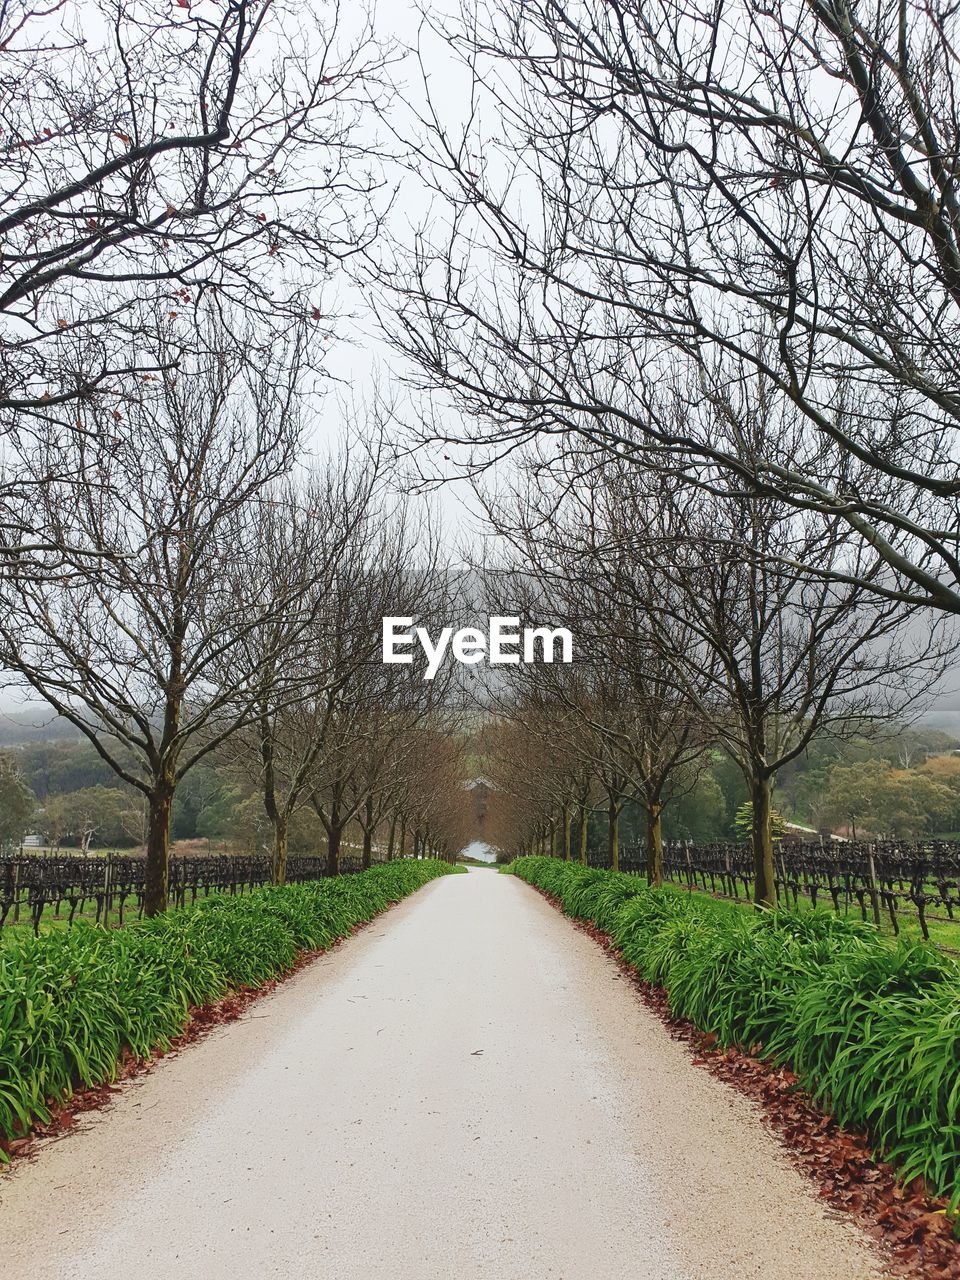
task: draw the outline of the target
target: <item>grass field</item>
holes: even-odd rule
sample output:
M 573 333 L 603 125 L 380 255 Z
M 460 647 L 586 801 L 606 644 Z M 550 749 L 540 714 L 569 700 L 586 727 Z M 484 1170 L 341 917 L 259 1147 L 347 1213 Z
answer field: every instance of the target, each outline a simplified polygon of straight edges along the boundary
M 25 906 L 21 908 L 20 921 L 15 921 L 13 911 L 8 915 L 6 923 L 0 931 L 0 945 L 18 938 L 32 936 L 34 931 L 30 909 Z M 65 930 L 70 927 L 69 904 L 61 903 L 58 910 L 54 904 L 46 906 L 40 918 L 40 933 L 55 930 Z M 96 924 L 96 907 L 92 901 L 88 901 L 84 909 L 78 909 L 74 916 L 74 924 L 84 922 L 88 924 Z M 123 926 L 131 925 L 138 920 L 138 910 L 135 898 L 131 897 L 123 908 Z M 103 923 L 112 928 L 119 927 L 121 922 L 119 909 L 115 907 L 108 911 Z M 202 894 L 198 901 L 204 900 Z
M 931 942 L 938 947 L 960 954 L 960 919 L 953 921 L 932 918 L 928 913 L 927 922 Z M 734 899 L 714 894 L 702 889 L 689 890 L 686 886 L 667 881 L 665 887 L 682 894 L 691 894 L 699 898 L 707 898 L 728 907 L 734 912 L 753 911 L 753 904 L 743 899 Z M 899 936 L 906 940 L 922 940 L 923 935 L 918 918 L 908 913 L 898 914 Z M 795 906 L 792 901 L 788 904 L 782 904 L 799 913 L 829 910 L 834 914 L 831 907 L 827 909 L 823 904 L 814 909 L 808 899 L 799 898 Z M 892 941 L 896 938 L 889 916 L 882 911 L 879 933 Z M 840 918 L 858 921 L 862 919 L 859 907 L 855 906 L 851 910 L 839 913 Z M 867 923 L 873 924 L 872 914 L 868 911 Z

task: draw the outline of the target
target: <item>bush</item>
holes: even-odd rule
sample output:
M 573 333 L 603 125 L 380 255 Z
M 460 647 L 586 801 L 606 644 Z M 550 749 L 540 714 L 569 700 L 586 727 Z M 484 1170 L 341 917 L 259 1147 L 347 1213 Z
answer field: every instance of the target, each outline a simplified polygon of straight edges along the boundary
M 933 1193 L 948 1197 L 952 1213 L 960 1209 L 960 968 L 927 943 L 890 943 L 871 926 L 824 911 L 756 912 L 674 888 L 649 889 L 637 878 L 572 866 L 554 858 L 520 858 L 510 867 L 514 874 L 560 898 L 566 910 L 609 932 L 622 956 L 644 979 L 666 989 L 673 1010 L 725 1045 L 760 1046 L 766 1057 L 791 1068 L 814 1098 L 843 1124 L 868 1131 L 877 1154 L 896 1162 L 904 1179 L 922 1176 Z
M 231 989 L 259 986 L 292 968 L 300 952 L 324 948 L 435 877 L 455 869 L 434 860 L 403 860 L 379 866 L 362 873 L 323 881 L 259 889 L 242 896 L 212 896 L 200 902 L 121 929 L 108 929 L 86 923 L 14 941 L 0 948 L 0 1137 L 9 1139 L 26 1130 L 34 1119 L 49 1119 L 49 1104 L 67 1099 L 77 1085 L 89 1086 L 113 1079 L 125 1050 L 142 1057 L 167 1046 L 186 1026 L 189 1008 L 215 1001 Z

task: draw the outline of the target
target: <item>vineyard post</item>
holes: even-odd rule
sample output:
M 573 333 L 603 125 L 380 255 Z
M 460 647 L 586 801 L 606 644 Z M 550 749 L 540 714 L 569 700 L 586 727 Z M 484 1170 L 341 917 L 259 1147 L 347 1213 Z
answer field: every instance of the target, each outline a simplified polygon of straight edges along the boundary
M 878 886 L 874 857 L 874 844 L 868 845 L 868 861 L 871 897 L 874 920 L 876 927 L 880 928 L 880 910 Z
M 926 903 L 925 882 L 928 871 L 924 857 L 921 857 L 913 874 L 911 888 L 911 894 L 918 913 L 921 930 L 924 939 L 929 941 L 929 930 L 926 918 Z
M 777 855 L 779 864 L 782 890 L 786 901 L 787 891 L 787 875 L 786 864 L 782 846 L 777 847 Z

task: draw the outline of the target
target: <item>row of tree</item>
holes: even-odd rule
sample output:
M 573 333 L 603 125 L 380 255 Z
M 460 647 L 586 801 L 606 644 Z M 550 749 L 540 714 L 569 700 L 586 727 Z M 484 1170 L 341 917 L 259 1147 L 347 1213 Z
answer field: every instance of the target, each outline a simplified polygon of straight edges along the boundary
M 466 447 L 473 474 L 527 450 L 533 483 L 506 503 L 489 498 L 494 526 L 534 571 L 530 610 L 577 623 L 581 657 L 573 674 L 520 683 L 511 708 L 512 726 L 547 741 L 551 778 L 526 783 L 548 791 L 557 825 L 581 811 L 588 767 L 608 798 L 613 859 L 620 797 L 635 792 L 647 811 L 649 872 L 655 880 L 662 799 L 687 778 L 706 742 L 718 742 L 742 768 L 752 804 L 758 900 L 772 901 L 770 795 L 776 775 L 815 738 L 906 707 L 946 661 L 948 624 L 960 610 L 960 487 L 957 483 L 960 308 L 960 79 L 956 9 L 909 0 L 899 4 L 702 5 L 686 0 L 479 0 L 460 16 L 434 19 L 434 32 L 471 84 L 469 110 L 458 120 L 432 101 L 429 81 L 409 141 L 414 166 L 434 198 L 429 220 L 414 240 L 398 236 L 377 267 L 391 340 L 410 362 L 412 386 L 459 409 L 428 421 L 420 436 Z
M 454 742 L 443 719 L 444 681 L 425 682 L 420 668 L 380 665 L 381 616 L 414 611 L 428 620 L 444 612 L 447 583 L 435 535 L 393 491 L 376 440 L 354 457 L 347 451 L 297 474 L 304 427 L 295 404 L 303 371 L 294 349 L 232 349 L 214 324 L 207 353 L 191 362 L 180 351 L 177 371 L 129 409 L 122 434 L 96 429 L 64 439 L 58 456 L 63 478 L 37 474 L 19 514 L 47 550 L 32 552 L 28 570 L 5 576 L 0 636 L 6 665 L 64 718 L 83 731 L 109 769 L 141 798 L 148 869 L 147 910 L 163 909 L 173 800 L 182 778 L 207 759 L 226 761 L 258 788 L 272 827 L 275 879 L 283 883 L 290 819 L 304 805 L 311 806 L 326 831 L 330 871 L 336 870 L 343 831 L 354 819 L 363 826 L 363 860 L 369 863 L 375 830 L 388 822 L 400 853 L 434 844 L 440 837 L 430 823 L 457 768 Z
M 115 0 L 0 8 L 5 146 L 0 157 L 0 395 L 5 463 L 0 492 L 0 647 L 6 668 L 78 728 L 147 806 L 148 912 L 163 908 L 172 800 L 185 775 L 222 751 L 257 773 L 281 878 L 292 813 L 311 805 L 335 853 L 345 815 L 404 829 L 408 745 L 445 727 L 441 690 L 378 666 L 372 618 L 391 613 L 450 623 L 450 585 L 433 536 L 386 490 L 387 462 L 376 432 L 335 460 L 305 462 L 333 315 L 324 300 L 338 263 L 357 263 L 413 385 L 430 397 L 414 434 L 467 447 L 470 471 L 528 452 L 513 493 L 486 495 L 492 525 L 512 554 L 489 577 L 490 607 L 573 624 L 581 656 L 574 669 L 525 669 L 493 690 L 525 733 L 550 743 L 551 779 L 535 781 L 515 738 L 500 745 L 528 788 L 546 788 L 566 848 L 589 781 L 606 795 L 613 860 L 623 797 L 638 795 L 647 816 L 650 875 L 656 879 L 663 802 L 695 773 L 707 744 L 719 744 L 742 770 L 752 806 L 758 899 L 771 901 L 771 791 L 777 775 L 816 738 L 905 710 L 935 678 L 951 646 L 946 623 L 960 611 L 960 488 L 957 483 L 960 263 L 958 14 L 918 0 L 866 9 L 847 0 L 774 7 L 736 2 L 706 11 L 693 0 L 477 0 L 456 17 L 425 19 L 472 89 L 464 123 L 431 99 L 430 79 L 392 122 L 431 213 L 416 237 L 389 227 L 375 122 L 391 106 L 390 59 L 361 15 L 309 21 L 283 0 L 241 0 L 150 11 Z
M 493 774 L 515 846 L 543 843 L 568 855 L 585 853 L 589 813 L 599 797 L 606 810 L 609 862 L 618 866 L 620 813 L 627 802 L 639 804 L 644 814 L 648 879 L 658 884 L 662 876 L 662 816 L 665 805 L 694 788 L 719 748 L 734 761 L 744 780 L 752 825 L 757 901 L 774 901 L 774 786 L 779 773 L 818 740 L 857 737 L 900 718 L 925 697 L 954 651 L 953 638 L 921 608 L 890 600 L 859 579 L 884 575 L 881 562 L 868 567 L 864 549 L 851 580 L 840 582 L 825 571 L 838 556 L 851 566 L 854 553 L 844 532 L 771 496 L 737 495 L 667 482 L 655 471 L 643 472 L 630 460 L 569 451 L 562 462 L 532 463 L 530 481 L 486 498 L 487 515 L 506 550 L 500 563 L 486 566 L 489 589 L 505 603 L 522 599 L 524 615 L 569 626 L 578 639 L 575 663 L 512 668 L 490 685 L 501 719 Z
M 361 13 L 310 15 L 281 0 L 242 0 L 151 9 L 114 0 L 0 7 L 5 144 L 0 155 L 0 391 L 5 467 L 0 488 L 0 659 L 8 674 L 84 734 L 113 774 L 139 797 L 147 862 L 145 911 L 151 915 L 166 906 L 171 815 L 177 788 L 204 761 L 225 761 L 256 785 L 271 826 L 275 880 L 284 879 L 290 821 L 309 806 L 325 830 L 331 871 L 348 822 L 361 823 L 365 862 L 381 827 L 390 851 L 439 849 L 454 839 L 456 748 L 440 705 L 441 685 L 423 683 L 419 670 L 379 666 L 380 616 L 413 612 L 431 621 L 443 607 L 446 588 L 435 531 L 393 489 L 381 433 L 373 426 L 322 458 L 316 452 L 324 355 L 334 318 L 324 298 L 338 264 L 363 250 L 379 230 L 382 178 L 372 121 L 385 96 L 386 53 Z

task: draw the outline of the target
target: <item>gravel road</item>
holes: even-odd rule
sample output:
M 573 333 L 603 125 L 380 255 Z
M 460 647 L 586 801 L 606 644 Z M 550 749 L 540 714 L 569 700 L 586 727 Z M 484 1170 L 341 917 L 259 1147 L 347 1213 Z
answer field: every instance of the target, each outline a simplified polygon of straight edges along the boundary
M 138 1280 L 259 1280 L 264 1277 L 304 1280 L 634 1280 L 868 1280 L 883 1273 L 864 1236 L 826 1210 L 763 1127 L 751 1103 L 693 1065 L 596 946 L 524 884 L 486 869 L 432 883 L 250 1009 L 249 1013 L 126 1086 L 108 1111 L 83 1117 L 76 1133 L 45 1145 L 37 1159 L 0 1176 L 0 1256 L 3 1274 L 37 1280 L 137 1275 Z

